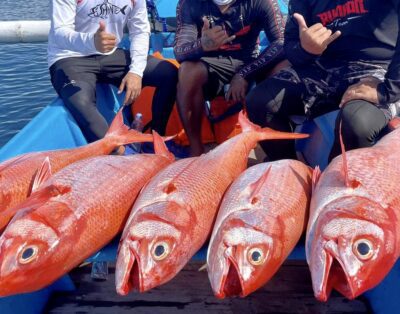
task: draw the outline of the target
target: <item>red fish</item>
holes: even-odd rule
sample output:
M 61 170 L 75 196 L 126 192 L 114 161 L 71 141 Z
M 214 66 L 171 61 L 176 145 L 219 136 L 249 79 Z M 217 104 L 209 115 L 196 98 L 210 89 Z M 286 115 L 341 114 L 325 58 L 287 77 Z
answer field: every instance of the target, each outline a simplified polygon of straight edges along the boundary
M 173 278 L 206 241 L 211 231 L 220 201 L 225 191 L 234 179 L 246 168 L 249 153 L 256 145 L 258 141 L 269 139 L 292 139 L 305 137 L 308 135 L 278 132 L 267 128 L 263 129 L 253 124 L 241 113 L 238 119 L 244 132 L 227 141 L 208 153 L 198 157 L 178 161 L 162 171 L 149 182 L 143 190 L 135 203 L 123 233 L 119 249 L 116 267 L 116 285 L 118 293 L 125 295 L 133 288 L 141 292 L 145 291 L 162 284 Z
M 296 245 L 306 227 L 311 196 L 311 182 L 312 172 L 311 168 L 296 160 L 283 160 L 275 162 L 259 164 L 248 169 L 237 178 L 226 193 L 220 207 L 208 249 L 207 260 L 208 275 L 215 295 L 219 298 L 234 296 L 244 297 L 266 284 L 276 272 Z
M 317 299 L 323 301 L 327 300 L 332 289 L 335 289 L 351 300 L 377 285 L 390 270 L 398 258 L 400 251 L 400 169 L 397 165 L 400 153 L 400 128 L 382 138 L 374 147 L 358 149 L 346 152 L 342 157 L 336 157 L 321 175 L 313 193 L 310 209 L 310 219 L 307 232 L 306 249 L 307 258 L 311 271 L 314 293 Z M 315 181 L 319 175 L 315 174 Z
M 156 155 L 140 154 L 129 156 L 99 156 L 79 161 L 63 169 L 49 179 L 24 202 L 19 205 L 20 210 L 11 221 L 0 238 L 0 296 L 4 296 L 38 290 L 50 284 L 104 246 L 121 231 L 134 201 L 140 190 L 152 176 L 172 162 L 174 158 L 167 150 L 160 136 L 155 139 Z
M 27 198 L 32 192 L 38 188 L 43 179 L 36 175 L 39 171 L 40 167 L 46 167 L 46 157 L 50 161 L 52 173 L 55 173 L 66 166 L 80 160 L 90 157 L 109 154 L 116 148 L 122 145 L 134 142 L 152 141 L 152 136 L 149 134 L 142 134 L 134 130 L 129 130 L 123 123 L 122 111 L 120 111 L 112 123 L 108 132 L 104 138 L 92 143 L 78 148 L 39 152 L 34 152 L 21 155 L 6 161 L 0 164 L 0 231 L 5 227 L 15 213 L 15 207 Z

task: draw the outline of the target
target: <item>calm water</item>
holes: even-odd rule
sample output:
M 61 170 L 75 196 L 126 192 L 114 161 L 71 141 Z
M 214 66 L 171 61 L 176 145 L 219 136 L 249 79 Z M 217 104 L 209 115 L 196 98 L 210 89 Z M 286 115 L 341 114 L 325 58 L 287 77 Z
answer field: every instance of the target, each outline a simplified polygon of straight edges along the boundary
M 51 85 L 48 73 L 46 57 L 47 42 L 37 44 L 0 44 L 0 148 L 14 135 L 30 121 L 38 112 L 55 98 L 55 93 Z M 11 20 L 38 20 L 49 19 L 49 0 L 0 0 L 0 21 Z

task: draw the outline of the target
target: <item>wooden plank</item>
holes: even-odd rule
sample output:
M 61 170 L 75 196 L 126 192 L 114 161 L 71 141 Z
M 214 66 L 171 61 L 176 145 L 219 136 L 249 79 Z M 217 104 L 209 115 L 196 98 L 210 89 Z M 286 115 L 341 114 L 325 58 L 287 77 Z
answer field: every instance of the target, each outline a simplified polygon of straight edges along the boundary
M 114 279 L 115 265 L 110 265 L 109 280 L 102 282 L 94 282 L 90 277 L 90 265 L 74 270 L 71 275 L 78 288 L 74 293 L 60 293 L 53 295 L 46 309 L 46 313 L 96 313 L 100 314 L 119 313 L 173 313 L 177 312 L 188 313 L 321 313 L 368 313 L 368 304 L 362 299 L 349 301 L 334 292 L 327 303 L 320 303 L 314 298 L 311 285 L 311 281 L 308 268 L 304 261 L 288 261 L 266 286 L 245 298 L 235 298 L 220 300 L 214 297 L 205 271 L 201 272 L 196 271 L 202 266 L 202 262 L 191 262 L 169 283 L 143 294 L 131 293 L 125 297 L 119 296 L 115 291 L 115 283 Z

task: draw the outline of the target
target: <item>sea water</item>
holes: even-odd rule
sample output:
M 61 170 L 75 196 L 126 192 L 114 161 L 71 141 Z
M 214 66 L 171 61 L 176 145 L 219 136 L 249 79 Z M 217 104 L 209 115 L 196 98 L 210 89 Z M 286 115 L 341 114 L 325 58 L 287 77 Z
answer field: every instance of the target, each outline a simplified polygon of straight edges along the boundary
M 56 96 L 50 81 L 47 64 L 47 43 L 39 43 L 31 44 L 25 43 L 23 44 L 0 44 L 0 148 L 13 136 L 27 124 L 40 110 L 51 102 Z M 49 20 L 49 6 L 50 0 L 0 0 L 0 21 L 15 20 Z

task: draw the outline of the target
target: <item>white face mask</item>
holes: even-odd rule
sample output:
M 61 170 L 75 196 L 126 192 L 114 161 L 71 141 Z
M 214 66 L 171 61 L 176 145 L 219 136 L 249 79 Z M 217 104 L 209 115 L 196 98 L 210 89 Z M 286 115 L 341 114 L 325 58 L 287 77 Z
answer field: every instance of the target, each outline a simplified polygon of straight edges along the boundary
M 233 0 L 213 0 L 213 1 L 215 4 L 220 6 L 227 5 L 233 2 Z

